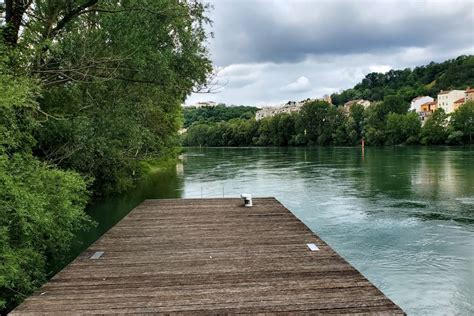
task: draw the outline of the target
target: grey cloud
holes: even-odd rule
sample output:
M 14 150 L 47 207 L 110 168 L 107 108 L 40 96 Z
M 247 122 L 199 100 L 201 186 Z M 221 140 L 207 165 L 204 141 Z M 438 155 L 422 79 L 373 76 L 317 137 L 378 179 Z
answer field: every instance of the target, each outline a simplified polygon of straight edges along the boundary
M 371 71 L 385 71 L 389 68 L 400 69 L 426 64 L 432 61 L 438 62 L 464 54 L 474 54 L 474 1 L 409 1 L 403 0 L 355 1 L 242 1 L 214 0 L 214 9 L 211 14 L 214 24 L 215 38 L 211 40 L 210 49 L 214 63 L 219 67 L 220 81 L 227 83 L 218 94 L 194 94 L 187 100 L 187 104 L 208 100 L 230 104 L 271 105 L 312 97 L 318 97 L 351 87 Z M 307 78 L 299 82 L 298 78 Z
M 418 6 L 409 2 L 366 1 L 350 2 L 346 1 L 298 2 L 287 4 L 277 1 L 240 2 L 219 0 L 214 4 L 215 10 L 212 15 L 215 21 L 216 38 L 211 45 L 218 65 L 247 62 L 298 62 L 311 55 L 330 54 L 345 54 L 383 51 L 401 47 L 422 47 L 472 41 L 474 34 L 472 26 L 473 2 L 460 2 L 456 4 L 445 2 L 417 2 Z

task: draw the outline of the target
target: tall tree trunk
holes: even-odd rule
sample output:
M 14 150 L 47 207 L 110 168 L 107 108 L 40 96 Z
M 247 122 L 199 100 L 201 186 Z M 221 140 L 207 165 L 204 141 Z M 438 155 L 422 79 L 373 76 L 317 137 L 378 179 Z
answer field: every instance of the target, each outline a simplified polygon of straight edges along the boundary
M 5 19 L 6 25 L 4 29 L 3 39 L 5 43 L 12 46 L 16 46 L 18 42 L 18 38 L 23 16 L 27 9 L 31 4 L 31 0 L 6 0 L 5 5 Z

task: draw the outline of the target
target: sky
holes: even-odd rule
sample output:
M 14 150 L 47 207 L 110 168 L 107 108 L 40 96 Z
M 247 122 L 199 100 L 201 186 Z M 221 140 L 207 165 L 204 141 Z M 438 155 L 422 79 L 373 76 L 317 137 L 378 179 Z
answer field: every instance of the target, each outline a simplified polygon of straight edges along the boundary
M 218 84 L 212 93 L 192 94 L 185 103 L 189 105 L 201 101 L 210 101 L 238 105 L 269 106 L 281 104 L 291 100 L 297 101 L 308 98 L 316 98 L 352 87 L 371 72 L 385 72 L 391 69 L 402 69 L 427 64 L 432 61 L 439 62 L 465 54 L 474 54 L 474 0 L 451 1 L 399 0 L 320 0 L 293 1 L 285 0 L 209 0 L 213 7 L 208 14 L 213 23 L 209 30 L 215 35 L 208 40 L 209 51 L 217 74 Z

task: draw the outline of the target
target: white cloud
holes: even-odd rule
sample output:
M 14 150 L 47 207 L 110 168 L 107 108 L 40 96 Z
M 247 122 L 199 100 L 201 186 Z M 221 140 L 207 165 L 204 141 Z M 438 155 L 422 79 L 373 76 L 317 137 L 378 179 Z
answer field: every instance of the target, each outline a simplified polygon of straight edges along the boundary
M 371 73 L 372 72 L 381 73 L 385 73 L 392 69 L 393 68 L 389 65 L 374 65 L 369 67 Z
M 303 76 L 300 76 L 297 80 L 286 85 L 282 87 L 281 88 L 282 91 L 295 92 L 300 92 L 309 91 L 310 89 L 310 81 L 307 77 Z

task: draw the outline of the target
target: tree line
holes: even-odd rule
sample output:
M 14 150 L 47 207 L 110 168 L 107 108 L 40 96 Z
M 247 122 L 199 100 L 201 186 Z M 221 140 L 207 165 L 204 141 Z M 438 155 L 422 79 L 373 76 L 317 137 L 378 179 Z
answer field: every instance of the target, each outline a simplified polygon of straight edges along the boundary
M 0 2 L 0 288 L 0 310 L 2 314 L 12 308 L 51 276 L 53 264 L 63 258 L 77 231 L 94 225 L 84 210 L 90 198 L 99 195 L 121 192 L 131 187 L 141 174 L 143 161 L 152 162 L 175 154 L 179 145 L 178 130 L 182 123 L 181 105 L 190 93 L 205 86 L 212 72 L 212 66 L 205 43 L 208 35 L 206 30 L 208 5 L 195 1 L 161 0 L 68 0 L 60 1 L 38 0 L 8 0 Z
M 184 107 L 183 111 L 184 119 L 184 128 L 188 128 L 190 126 L 195 123 L 208 123 L 226 121 L 237 118 L 248 119 L 254 117 L 256 112 L 258 111 L 258 107 L 246 106 L 234 106 L 236 105 L 227 106 L 224 104 L 219 104 L 216 106 L 210 106 L 196 107 L 192 106 L 188 107 Z
M 408 111 L 410 105 L 399 96 L 390 95 L 385 97 L 383 101 L 374 103 L 366 108 L 358 104 L 352 105 L 349 110 L 331 105 L 324 101 L 315 101 L 305 104 L 299 112 L 290 113 L 283 113 L 260 120 L 238 118 L 227 121 L 207 123 L 197 123 L 191 126 L 183 136 L 183 145 L 188 146 L 309 146 L 322 145 L 350 146 L 359 145 L 363 137 L 367 145 L 385 145 L 418 144 L 434 145 L 447 144 L 472 144 L 474 131 L 474 102 L 469 102 L 463 105 L 449 116 L 442 109 L 438 109 L 428 118 L 423 127 L 417 113 Z

